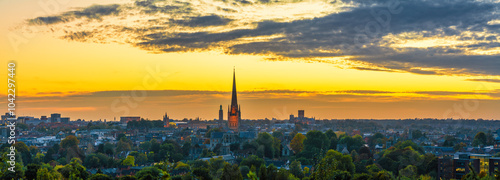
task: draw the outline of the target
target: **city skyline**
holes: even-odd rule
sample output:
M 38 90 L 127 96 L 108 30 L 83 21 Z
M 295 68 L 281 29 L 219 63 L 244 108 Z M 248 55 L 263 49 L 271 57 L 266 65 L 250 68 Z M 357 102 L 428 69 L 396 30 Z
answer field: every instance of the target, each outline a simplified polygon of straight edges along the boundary
M 464 2 L 457 1 L 430 3 L 423 1 L 396 1 L 392 4 L 355 1 L 282 1 L 278 2 L 252 1 L 247 4 L 237 1 L 225 2 L 215 1 L 159 1 L 155 2 L 119 0 L 105 2 L 92 1 L 65 3 L 61 2 L 48 9 L 36 2 L 23 0 L 14 2 L 6 1 L 0 2 L 0 14 L 10 18 L 0 25 L 0 32 L 6 37 L 0 43 L 4 62 L 14 60 L 17 64 L 17 115 L 36 116 L 58 113 L 76 119 L 111 120 L 115 117 L 135 115 L 151 119 L 161 119 L 166 111 L 172 119 L 192 118 L 217 119 L 220 105 L 227 105 L 231 100 L 231 68 L 238 70 L 238 102 L 244 110 L 242 119 L 286 118 L 300 109 L 305 110 L 307 115 L 319 119 L 388 119 L 429 118 L 500 119 L 500 101 L 499 30 L 498 3 L 478 1 Z M 0 105 L 5 106 L 7 101 L 4 88 Z M 354 41 L 365 34 L 370 42 Z M 358 33 L 361 31 L 379 32 L 375 34 Z M 2 77 L 7 75 L 7 71 L 1 71 Z

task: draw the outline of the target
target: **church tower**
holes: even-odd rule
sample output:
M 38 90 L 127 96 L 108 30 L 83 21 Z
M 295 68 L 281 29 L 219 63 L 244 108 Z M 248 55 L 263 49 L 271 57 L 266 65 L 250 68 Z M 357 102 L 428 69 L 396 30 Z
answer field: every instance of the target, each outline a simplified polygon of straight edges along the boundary
M 163 119 L 164 127 L 169 127 L 169 125 L 170 121 L 168 116 L 166 112 L 165 115 L 164 114 Z
M 222 128 L 223 128 L 223 122 L 224 124 L 223 119 L 223 112 L 222 105 L 220 105 L 219 114 L 219 120 L 218 124 L 219 122 L 219 127 Z
M 239 123 L 241 119 L 240 108 L 237 102 L 236 82 L 235 79 L 235 71 L 233 68 L 233 78 L 232 97 L 231 104 L 229 108 L 228 109 L 228 125 L 229 129 L 234 130 L 232 131 L 238 132 L 239 128 Z

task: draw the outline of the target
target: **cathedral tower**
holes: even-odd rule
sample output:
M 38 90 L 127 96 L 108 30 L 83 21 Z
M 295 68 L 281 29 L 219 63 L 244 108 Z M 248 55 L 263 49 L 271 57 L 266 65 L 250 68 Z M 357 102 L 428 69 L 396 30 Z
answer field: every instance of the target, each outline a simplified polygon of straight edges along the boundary
M 236 82 L 235 79 L 235 72 L 233 68 L 233 78 L 232 97 L 231 104 L 229 108 L 228 109 L 228 128 L 236 132 L 239 130 L 239 125 L 241 118 L 240 109 L 237 102 Z

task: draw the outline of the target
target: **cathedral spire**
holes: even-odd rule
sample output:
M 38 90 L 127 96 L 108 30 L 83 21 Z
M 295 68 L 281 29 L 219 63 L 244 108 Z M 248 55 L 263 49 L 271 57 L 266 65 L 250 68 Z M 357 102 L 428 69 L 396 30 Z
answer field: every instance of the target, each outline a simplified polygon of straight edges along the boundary
M 232 95 L 231 107 L 234 107 L 232 106 L 236 107 L 238 106 L 237 101 L 236 87 L 235 74 L 235 70 L 233 66 L 233 80 Z
M 236 132 L 240 131 L 239 130 L 239 123 L 241 118 L 240 111 L 239 106 L 238 108 L 237 97 L 236 84 L 235 75 L 235 71 L 233 68 L 233 78 L 232 97 L 231 104 L 229 108 L 228 109 L 228 127 L 232 130 Z

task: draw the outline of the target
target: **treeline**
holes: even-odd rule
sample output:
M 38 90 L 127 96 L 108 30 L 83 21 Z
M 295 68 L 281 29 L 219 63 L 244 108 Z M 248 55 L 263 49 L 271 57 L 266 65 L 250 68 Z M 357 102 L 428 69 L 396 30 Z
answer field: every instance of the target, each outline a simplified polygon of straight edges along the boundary
M 376 144 L 384 144 L 389 141 L 397 141 L 378 133 L 364 140 L 360 135 L 351 136 L 344 134 L 337 134 L 330 130 L 324 133 L 319 131 L 310 131 L 306 134 L 295 133 L 290 145 L 295 154 L 283 158 L 281 151 L 285 148 L 281 142 L 287 139 L 282 132 L 266 133 L 259 133 L 256 139 L 239 145 L 231 145 L 231 151 L 238 153 L 249 152 L 253 154 L 245 158 L 239 157 L 228 162 L 221 158 L 212 158 L 207 161 L 201 160 L 187 160 L 191 149 L 199 147 L 188 140 L 181 145 L 174 141 L 166 141 L 160 142 L 155 139 L 138 144 L 134 144 L 122 133 L 116 137 L 120 140 L 115 144 L 108 143 L 100 144 L 94 148 L 86 148 L 86 153 L 77 145 L 81 144 L 76 136 L 69 135 L 59 143 L 49 148 L 46 153 L 42 153 L 37 147 L 32 146 L 28 147 L 22 141 L 14 144 L 16 154 L 15 173 L 8 170 L 10 165 L 6 163 L 0 163 L 0 179 L 62 179 L 66 180 L 73 179 L 91 180 L 104 179 L 177 179 L 181 180 L 198 179 L 243 179 L 276 180 L 345 179 L 349 180 L 388 179 L 437 179 L 437 157 L 432 154 L 426 154 L 422 147 L 410 141 L 399 141 L 393 146 L 379 152 L 372 148 Z M 104 174 L 103 170 L 109 168 L 124 168 L 137 166 L 144 167 L 132 176 L 126 176 L 115 178 Z M 478 178 L 491 179 L 495 177 L 484 173 L 472 171 L 465 177 L 474 179 Z M 7 162 L 10 145 L 4 143 L 1 147 L 1 162 Z M 480 144 L 487 144 L 489 136 L 484 133 L 478 133 L 474 140 Z M 221 153 L 215 147 L 214 151 L 203 148 L 202 157 L 212 157 Z M 275 161 L 290 162 L 283 168 L 279 168 L 272 164 L 265 165 L 271 160 Z M 91 174 L 86 170 L 92 170 L 96 174 Z

